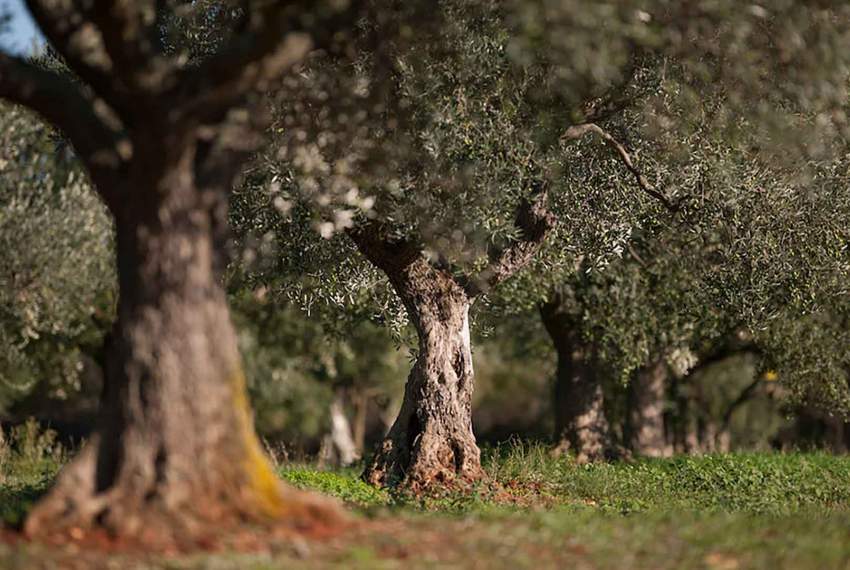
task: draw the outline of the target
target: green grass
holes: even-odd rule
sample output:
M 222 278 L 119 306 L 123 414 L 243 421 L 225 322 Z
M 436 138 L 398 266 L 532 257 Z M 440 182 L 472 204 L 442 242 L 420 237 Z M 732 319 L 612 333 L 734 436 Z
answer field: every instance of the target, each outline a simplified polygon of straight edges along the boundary
M 293 542 L 272 545 L 267 553 L 247 555 L 223 554 L 148 560 L 103 557 L 104 567 L 196 569 L 369 568 L 676 568 L 708 568 L 718 570 L 753 568 L 850 568 L 850 458 L 820 454 L 733 454 L 580 466 L 567 459 L 552 459 L 544 447 L 515 443 L 485 451 L 485 468 L 500 485 L 481 485 L 470 493 L 450 493 L 424 498 L 374 489 L 360 480 L 358 468 L 324 472 L 310 466 L 285 466 L 280 476 L 295 486 L 319 491 L 342 499 L 356 515 L 360 528 L 337 539 L 316 543 Z M 31 466 L 0 486 L 0 509 L 7 521 L 19 520 L 30 502 L 44 488 L 52 474 L 46 463 L 35 469 Z M 0 568 L 53 568 L 55 551 L 36 545 L 0 546 Z
M 624 513 L 658 510 L 689 510 L 719 512 L 742 512 L 762 514 L 787 514 L 809 509 L 821 512 L 850 510 L 850 458 L 820 453 L 754 454 L 724 454 L 701 456 L 683 456 L 670 459 L 646 459 L 628 463 L 602 464 L 578 466 L 568 460 L 551 460 L 543 447 L 518 445 L 492 451 L 487 465 L 494 478 L 502 482 L 515 480 L 521 483 L 537 482 L 563 502 L 592 502 L 596 508 Z
M 498 486 L 481 485 L 469 493 L 451 493 L 430 497 L 412 497 L 376 489 L 361 481 L 358 467 L 335 471 L 320 471 L 310 466 L 286 467 L 281 470 L 281 478 L 301 488 L 310 488 L 337 497 L 356 508 L 388 507 L 463 514 L 498 509 L 524 508 L 530 503 L 543 503 L 550 507 L 626 514 L 656 511 L 738 513 L 781 515 L 809 511 L 820 513 L 850 511 L 850 458 L 820 453 L 757 454 L 724 454 L 700 456 L 683 456 L 670 459 L 648 459 L 610 464 L 577 465 L 568 458 L 551 458 L 544 446 L 516 443 L 487 451 L 484 460 L 485 468 Z M 507 490 L 511 500 L 506 500 L 501 490 Z
M 339 498 L 351 506 L 364 508 L 390 505 L 393 499 L 389 493 L 371 486 L 360 479 L 358 470 L 351 468 L 338 471 L 320 471 L 308 466 L 296 467 L 283 467 L 280 471 L 281 478 L 300 489 L 312 489 Z

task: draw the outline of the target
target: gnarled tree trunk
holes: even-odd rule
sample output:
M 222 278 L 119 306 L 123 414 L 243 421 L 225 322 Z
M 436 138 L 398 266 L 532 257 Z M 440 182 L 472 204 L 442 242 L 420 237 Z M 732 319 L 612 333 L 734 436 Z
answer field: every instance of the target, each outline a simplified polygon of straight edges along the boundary
M 604 411 L 604 394 L 595 367 L 593 348 L 584 341 L 573 317 L 562 305 L 558 295 L 551 302 L 541 305 L 540 312 L 544 325 L 552 340 L 557 353 L 557 369 L 554 393 L 556 453 L 572 451 L 580 463 L 603 461 L 611 450 L 609 425 Z
M 663 357 L 654 360 L 639 370 L 631 381 L 628 396 L 627 439 L 631 451 L 638 455 L 653 457 L 664 457 L 670 454 L 665 440 L 664 417 L 665 392 L 668 375 L 668 365 Z
M 425 258 L 415 253 L 385 249 L 382 257 L 362 239 L 357 242 L 368 256 L 386 271 L 418 334 L 418 354 L 405 386 L 404 398 L 398 415 L 363 477 L 374 485 L 391 485 L 400 483 L 409 488 L 425 488 L 435 483 L 466 482 L 481 479 L 480 451 L 476 444 L 472 426 L 471 400 L 473 389 L 473 373 L 469 326 L 470 300 L 466 293 L 450 275 L 431 266 Z
M 95 433 L 83 451 L 62 473 L 48 496 L 38 504 L 26 521 L 25 531 L 31 535 L 74 529 L 103 528 L 113 533 L 150 542 L 198 538 L 198 534 L 236 522 L 287 517 L 294 522 L 304 522 L 304 517 L 332 515 L 334 509 L 325 509 L 320 501 L 283 487 L 264 456 L 254 432 L 236 340 L 216 268 L 220 266 L 216 244 L 218 227 L 215 204 L 193 186 L 188 160 L 150 182 L 150 201 L 129 202 L 117 219 L 117 251 L 120 292 L 118 318 L 112 335 L 100 421 Z
M 533 188 L 532 199 L 522 199 L 517 208 L 515 222 L 519 237 L 501 247 L 493 247 L 489 254 L 489 265 L 478 275 L 457 277 L 444 267 L 433 265 L 426 257 L 421 246 L 413 241 L 390 239 L 378 224 L 365 224 L 348 233 L 364 256 L 385 273 L 405 307 L 418 336 L 418 354 L 406 384 L 402 405 L 398 416 L 364 474 L 366 480 L 377 485 L 401 485 L 414 489 L 440 484 L 475 481 L 484 476 L 472 426 L 473 372 L 468 311 L 475 296 L 507 279 L 531 260 L 556 220 L 546 207 L 547 195 L 545 184 L 539 183 Z

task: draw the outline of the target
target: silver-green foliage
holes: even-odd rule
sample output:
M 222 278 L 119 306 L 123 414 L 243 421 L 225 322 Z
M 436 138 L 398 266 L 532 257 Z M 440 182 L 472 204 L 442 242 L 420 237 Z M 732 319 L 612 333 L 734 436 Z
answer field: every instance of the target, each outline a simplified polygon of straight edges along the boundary
M 110 321 L 114 282 L 111 222 L 64 141 L 29 114 L 16 107 L 3 105 L 0 114 L 0 325 L 0 392 L 6 400 L 40 380 L 61 384 L 75 379 L 80 367 L 80 346 L 97 347 L 102 331 L 100 323 Z

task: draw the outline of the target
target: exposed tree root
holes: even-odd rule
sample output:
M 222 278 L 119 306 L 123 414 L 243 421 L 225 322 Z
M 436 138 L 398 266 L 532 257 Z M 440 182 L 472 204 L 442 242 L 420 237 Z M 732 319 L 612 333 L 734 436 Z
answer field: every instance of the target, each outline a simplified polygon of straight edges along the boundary
M 346 526 L 346 515 L 337 501 L 314 493 L 294 489 L 279 481 L 269 469 L 274 482 L 272 487 L 259 488 L 246 484 L 225 484 L 217 477 L 200 477 L 195 481 L 174 481 L 150 479 L 138 472 L 133 476 L 119 478 L 108 488 L 99 491 L 96 483 L 97 465 L 97 440 L 93 440 L 61 474 L 53 489 L 31 512 L 24 525 L 24 535 L 29 539 L 55 544 L 84 542 L 110 549 L 139 549 L 164 553 L 216 549 L 230 546 L 248 536 L 272 533 L 277 536 L 300 535 L 318 536 L 336 532 Z

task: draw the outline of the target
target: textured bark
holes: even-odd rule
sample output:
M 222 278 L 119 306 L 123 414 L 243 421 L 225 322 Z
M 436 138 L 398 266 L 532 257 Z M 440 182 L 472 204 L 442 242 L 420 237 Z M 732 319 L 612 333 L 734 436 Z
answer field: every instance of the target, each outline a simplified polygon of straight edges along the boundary
M 557 369 L 554 396 L 555 407 L 556 453 L 570 451 L 574 453 L 578 462 L 583 463 L 605 460 L 612 449 L 610 442 L 610 431 L 604 408 L 604 395 L 595 367 L 593 349 L 584 342 L 572 316 L 562 308 L 557 296 L 549 303 L 540 306 L 543 323 L 553 342 L 557 353 Z
M 427 260 L 420 244 L 411 241 L 392 239 L 379 223 L 367 223 L 350 231 L 349 235 L 366 258 L 385 273 L 405 307 L 418 335 L 418 355 L 407 381 L 401 409 L 379 449 L 363 475 L 366 480 L 377 485 L 401 485 L 414 489 L 450 482 L 470 482 L 484 477 L 473 431 L 471 407 L 473 376 L 468 309 L 476 296 L 497 285 L 527 265 L 538 251 L 555 222 L 555 217 L 547 208 L 546 184 L 541 182 L 534 185 L 530 197 L 521 200 L 517 207 L 514 224 L 518 232 L 515 238 L 488 251 L 488 265 L 474 276 L 451 271 L 442 260 L 438 266 Z
M 400 485 L 413 489 L 423 489 L 435 484 L 468 482 L 482 478 L 480 452 L 476 444 L 472 426 L 471 400 L 473 388 L 473 373 L 468 316 L 470 300 L 463 288 L 446 272 L 435 268 L 419 253 L 419 249 L 404 243 L 396 244 L 384 242 L 372 235 L 355 233 L 354 239 L 363 253 L 387 274 L 395 290 L 404 304 L 418 335 L 418 353 L 406 384 L 402 406 L 396 419 L 364 474 L 365 480 L 376 485 Z
M 221 265 L 217 255 L 220 206 L 192 185 L 191 155 L 169 169 L 148 179 L 150 201 L 129 202 L 117 215 L 117 251 L 120 294 L 118 316 L 111 339 L 100 420 L 95 433 L 78 457 L 64 469 L 52 491 L 31 512 L 24 529 L 30 536 L 96 528 L 152 543 L 183 538 L 193 539 L 237 521 L 262 521 L 282 517 L 299 524 L 310 517 L 336 516 L 322 501 L 283 487 L 266 460 L 254 432 L 233 328 L 216 269 Z
M 661 457 L 669 455 L 665 438 L 664 419 L 664 409 L 666 385 L 668 377 L 668 368 L 664 358 L 657 358 L 646 366 L 640 369 L 633 379 L 629 387 L 627 426 L 627 436 L 630 449 L 634 454 L 652 457 Z

